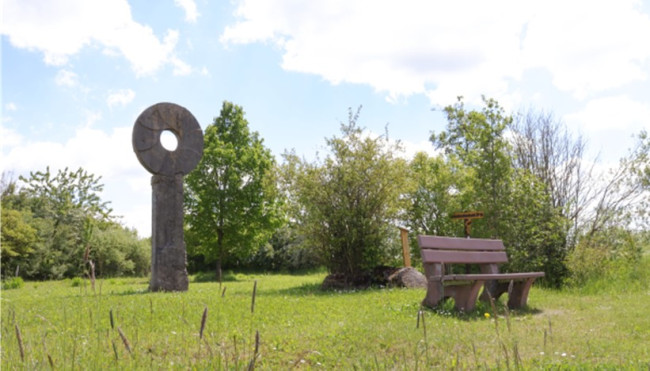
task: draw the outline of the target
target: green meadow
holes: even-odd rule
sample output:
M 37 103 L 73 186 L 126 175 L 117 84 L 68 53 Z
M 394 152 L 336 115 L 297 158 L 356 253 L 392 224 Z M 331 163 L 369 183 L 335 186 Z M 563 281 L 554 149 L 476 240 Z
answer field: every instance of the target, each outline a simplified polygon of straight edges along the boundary
M 122 278 L 97 280 L 94 292 L 88 280 L 70 280 L 43 282 L 27 282 L 20 288 L 2 291 L 2 369 L 250 369 L 434 369 L 594 369 L 650 369 L 650 289 L 647 284 L 648 258 L 639 270 L 642 277 L 627 285 L 628 278 L 605 282 L 597 281 L 579 290 L 554 290 L 532 287 L 527 310 L 512 312 L 503 307 L 505 297 L 493 305 L 482 303 L 471 313 L 456 313 L 451 302 L 435 310 L 419 308 L 425 289 L 377 288 L 359 291 L 322 291 L 319 287 L 326 273 L 314 272 L 300 275 L 278 274 L 230 274 L 223 283 L 194 281 L 185 293 L 148 293 L 146 278 Z

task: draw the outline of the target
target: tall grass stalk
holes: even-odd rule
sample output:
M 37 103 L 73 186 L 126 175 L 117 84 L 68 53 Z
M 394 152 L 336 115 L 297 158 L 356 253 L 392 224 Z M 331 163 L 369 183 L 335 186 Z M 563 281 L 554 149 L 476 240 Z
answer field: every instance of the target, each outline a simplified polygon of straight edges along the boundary
M 130 354 L 132 354 L 132 352 L 130 344 L 128 340 L 119 326 L 118 325 L 117 329 L 120 337 L 126 349 L 129 353 Z
M 199 336 L 199 350 L 200 352 L 200 347 L 201 341 L 203 338 L 204 331 L 206 323 L 207 318 L 208 308 L 209 307 L 205 306 L 202 316 L 201 320 Z
M 111 343 L 114 355 L 115 361 L 117 364 L 118 360 L 118 353 L 116 345 L 114 340 L 111 339 Z
M 21 360 L 22 361 L 24 362 L 25 354 L 22 336 L 18 324 L 15 324 L 15 332 L 18 344 Z
M 251 313 L 254 313 L 255 305 L 256 294 L 257 288 L 257 280 L 255 280 L 252 294 L 251 307 Z
M 44 351 L 48 360 L 49 366 L 50 364 L 51 369 L 54 369 L 54 363 L 52 358 L 48 350 L 46 344 L 45 337 L 44 335 L 42 341 L 43 349 Z
M 259 331 L 256 331 L 254 352 L 250 362 L 249 361 L 248 371 L 252 371 L 255 367 L 255 363 L 259 353 L 259 346 L 260 342 Z

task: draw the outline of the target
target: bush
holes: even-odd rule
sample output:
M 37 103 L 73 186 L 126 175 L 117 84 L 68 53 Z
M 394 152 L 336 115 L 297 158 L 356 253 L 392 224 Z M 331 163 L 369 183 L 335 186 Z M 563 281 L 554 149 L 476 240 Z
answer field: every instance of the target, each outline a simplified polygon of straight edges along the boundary
M 616 227 L 605 230 L 587 238 L 583 238 L 569 255 L 567 259 L 567 265 L 570 271 L 569 286 L 580 287 L 600 281 L 634 281 L 645 275 L 639 270 L 643 265 L 643 251 L 645 243 L 642 234 Z
M 21 288 L 24 284 L 24 280 L 20 277 L 13 277 L 5 280 L 2 284 L 2 288 L 3 290 L 16 289 Z
M 269 242 L 260 247 L 247 263 L 250 268 L 271 271 L 298 271 L 315 268 L 321 265 L 318 253 L 314 247 L 305 245 L 305 240 L 303 235 L 299 235 L 296 228 L 289 225 L 285 225 L 276 231 Z
M 97 276 L 120 276 L 129 275 L 144 276 L 150 271 L 151 253 L 150 246 L 147 240 L 139 239 L 135 231 L 123 228 L 122 226 L 116 225 L 103 230 L 96 231 L 93 235 L 91 241 L 91 254 L 90 258 L 96 263 Z
M 71 281 L 71 286 L 74 287 L 78 287 L 82 285 L 83 283 L 83 279 L 79 277 L 74 277 Z
M 293 175 L 290 194 L 294 195 L 297 206 L 294 216 L 305 235 L 305 244 L 316 248 L 321 260 L 331 273 L 341 275 L 352 281 L 369 273 L 377 266 L 384 264 L 395 254 L 396 246 L 389 244 L 389 236 L 395 233 L 394 222 L 398 215 L 400 195 L 405 185 L 404 175 L 407 163 L 396 156 L 400 146 L 392 144 L 386 137 L 372 137 L 357 126 L 358 115 L 350 111 L 348 124 L 341 124 L 342 137 L 336 137 L 326 140 L 331 154 L 323 162 L 309 163 L 290 154 L 286 155 L 285 173 Z
M 567 259 L 567 265 L 570 271 L 570 275 L 567 282 L 569 286 L 578 287 L 583 286 L 589 282 L 603 277 L 607 269 L 607 253 L 606 249 L 589 247 L 584 244 L 579 244 L 569 255 Z

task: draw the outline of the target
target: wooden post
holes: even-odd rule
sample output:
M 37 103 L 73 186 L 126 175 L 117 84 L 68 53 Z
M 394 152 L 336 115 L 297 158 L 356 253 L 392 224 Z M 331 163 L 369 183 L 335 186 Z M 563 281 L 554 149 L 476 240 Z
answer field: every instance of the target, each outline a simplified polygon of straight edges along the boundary
M 400 233 L 403 253 L 404 266 L 407 267 L 411 267 L 410 252 L 408 237 L 409 230 L 405 228 L 400 226 L 401 227 L 397 227 L 400 229 Z
M 472 219 L 483 218 L 484 214 L 482 211 L 473 211 L 469 212 L 461 212 L 452 214 L 451 219 L 464 219 L 465 235 L 466 238 L 470 238 L 471 228 Z

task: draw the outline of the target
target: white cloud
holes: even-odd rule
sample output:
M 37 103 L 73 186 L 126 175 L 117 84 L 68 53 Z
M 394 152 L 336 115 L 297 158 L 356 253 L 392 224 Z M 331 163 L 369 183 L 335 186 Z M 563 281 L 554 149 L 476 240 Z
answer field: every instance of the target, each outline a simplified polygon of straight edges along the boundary
M 124 106 L 132 102 L 135 97 L 135 92 L 130 89 L 122 89 L 114 92 L 110 92 L 107 98 L 107 105 L 112 108 L 112 107 L 117 105 Z
M 64 143 L 48 141 L 31 141 L 10 129 L 2 127 L 3 146 L 1 163 L 4 170 L 12 171 L 17 174 L 27 174 L 31 171 L 42 170 L 49 165 L 52 172 L 67 167 L 71 169 L 82 167 L 89 172 L 102 177 L 101 182 L 106 186 L 101 196 L 103 200 L 110 201 L 115 214 L 124 216 L 123 222 L 128 226 L 137 228 L 140 234 L 144 236 L 149 235 L 151 228 L 151 216 L 149 175 L 139 163 L 133 151 L 131 143 L 132 127 L 118 127 L 109 132 L 91 128 L 89 124 L 98 117 L 90 112 L 88 122 L 77 130 L 74 136 Z
M 647 102 L 639 102 L 622 95 L 623 96 L 613 96 L 595 99 L 588 102 L 581 111 L 566 116 L 565 118 L 568 124 L 575 124 L 591 132 L 598 131 L 613 130 L 627 133 L 631 133 L 644 127 L 650 128 L 650 104 Z
M 2 148 L 15 147 L 23 141 L 23 137 L 17 132 L 11 129 L 6 127 L 4 126 L 0 126 L 0 130 L 2 137 Z M 3 172 L 6 168 L 6 161 L 4 160 L 0 162 L 3 164 L 2 168 Z
M 647 39 L 650 34 L 650 16 L 640 11 L 641 3 L 635 0 L 620 0 L 598 1 L 581 0 L 568 2 L 559 0 L 551 0 L 537 5 L 535 11 L 527 22 L 526 33 L 523 43 L 523 56 L 528 67 L 544 67 L 552 73 L 554 85 L 560 89 L 571 92 L 575 97 L 582 99 L 593 93 L 622 86 L 630 82 L 647 80 L 650 57 L 650 44 Z
M 483 94 L 500 97 L 516 102 L 520 98 L 514 85 L 529 68 L 547 68 L 556 86 L 579 97 L 646 78 L 646 70 L 650 62 L 650 44 L 646 39 L 650 32 L 650 18 L 639 11 L 639 2 L 632 0 L 616 0 L 567 2 L 539 0 L 524 2 L 509 0 L 494 2 L 464 0 L 449 2 L 423 0 L 387 1 L 375 0 L 312 2 L 297 2 L 289 0 L 239 0 L 236 14 L 238 22 L 225 28 L 220 40 L 227 45 L 270 42 L 280 47 L 284 53 L 282 67 L 287 70 L 319 75 L 334 84 L 343 82 L 365 84 L 388 94 L 389 99 L 416 94 L 426 94 L 434 104 L 449 104 L 458 95 L 464 95 L 468 101 L 475 101 Z
M 425 152 L 428 156 L 434 157 L 440 155 L 441 151 L 437 150 L 429 140 L 423 140 L 416 143 L 403 140 L 401 142 L 403 150 L 403 158 L 407 160 L 413 159 L 418 152 Z
M 650 104 L 646 101 L 640 102 L 623 95 L 599 98 L 587 102 L 580 111 L 565 115 L 564 119 L 568 126 L 577 129 L 579 133 L 588 133 L 588 156 L 598 156 L 599 160 L 609 167 L 614 166 L 620 157 L 624 155 L 626 150 L 634 146 L 636 141 L 635 136 L 642 130 L 650 130 Z
M 57 72 L 55 79 L 55 83 L 60 86 L 71 87 L 78 85 L 78 75 L 71 71 L 62 69 Z
M 12 102 L 9 102 L 5 104 L 5 110 L 9 112 L 10 111 L 15 111 L 17 110 L 17 106 L 16 104 Z
M 41 51 L 44 55 L 45 63 L 53 65 L 65 65 L 70 57 L 86 46 L 97 45 L 105 49 L 105 53 L 124 56 L 130 63 L 136 75 L 152 74 L 164 65 L 172 62 L 178 37 L 178 32 L 169 29 L 161 42 L 150 27 L 135 22 L 132 18 L 130 7 L 126 0 L 103 1 L 67 0 L 33 2 L 16 0 L 3 1 L 4 19 L 1 33 L 8 36 L 11 44 L 16 47 Z
M 181 8 L 185 13 L 185 19 L 187 22 L 194 23 L 196 22 L 198 17 L 200 14 L 197 9 L 196 3 L 192 0 L 174 0 L 175 5 Z
M 192 73 L 192 67 L 178 58 L 173 58 L 171 62 L 174 68 L 173 71 L 173 75 L 178 76 L 184 76 L 188 75 Z

